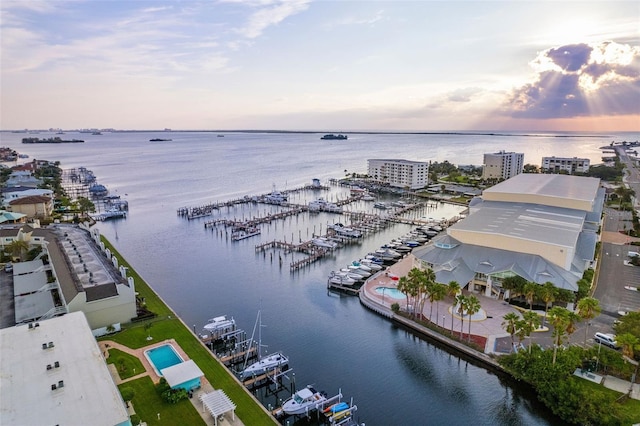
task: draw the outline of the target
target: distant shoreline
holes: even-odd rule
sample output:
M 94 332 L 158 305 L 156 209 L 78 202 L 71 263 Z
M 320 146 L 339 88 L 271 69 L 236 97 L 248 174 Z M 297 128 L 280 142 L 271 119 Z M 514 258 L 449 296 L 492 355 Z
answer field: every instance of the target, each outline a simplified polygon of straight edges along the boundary
M 344 134 L 358 134 L 365 135 L 369 134 L 410 135 L 430 135 L 479 136 L 516 137 L 543 137 L 566 138 L 608 138 L 613 136 L 604 134 L 594 134 L 563 132 L 509 132 L 487 131 L 485 132 L 479 131 L 382 131 L 340 131 Z M 323 134 L 328 132 L 325 130 L 308 130 L 310 131 L 298 130 L 293 131 L 287 130 L 185 130 L 151 130 L 104 130 L 108 133 L 216 133 L 258 133 L 281 134 Z M 14 133 L 19 132 L 16 130 L 0 130 L 0 133 Z M 628 133 L 632 134 L 638 132 L 632 131 L 622 131 L 616 133 Z M 76 132 L 80 133 L 80 130 L 64 130 L 70 133 Z M 48 130 L 42 130 L 38 132 L 48 133 Z

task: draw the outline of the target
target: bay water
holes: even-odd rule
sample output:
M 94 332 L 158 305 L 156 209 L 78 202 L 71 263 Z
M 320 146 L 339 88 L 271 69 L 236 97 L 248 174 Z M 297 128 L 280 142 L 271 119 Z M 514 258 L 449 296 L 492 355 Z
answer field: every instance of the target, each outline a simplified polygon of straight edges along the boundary
M 602 155 L 598 148 L 613 141 L 638 140 L 638 134 L 571 135 L 567 134 L 509 135 L 447 134 L 350 134 L 347 141 L 320 140 L 320 133 L 205 132 L 106 132 L 101 135 L 68 133 L 59 137 L 85 139 L 83 144 L 21 144 L 22 136 L 49 137 L 55 134 L 30 135 L 0 132 L 0 146 L 8 146 L 34 159 L 58 161 L 63 169 L 86 167 L 94 172 L 99 182 L 130 203 L 127 219 L 102 222 L 96 225 L 154 289 L 188 325 L 199 331 L 209 318 L 221 315 L 233 316 L 239 327 L 251 332 L 259 309 L 262 314 L 262 343 L 268 346 L 266 352 L 281 351 L 289 357 L 296 388 L 311 384 L 333 396 L 339 391 L 359 407 L 355 418 L 369 425 L 555 425 L 559 421 L 540 403 L 526 386 L 493 372 L 434 343 L 421 339 L 362 307 L 356 297 L 327 292 L 327 274 L 410 230 L 409 225 L 394 225 L 305 268 L 291 272 L 289 266 L 296 256 L 276 250 L 256 251 L 255 245 L 276 239 L 297 242 L 326 231 L 327 224 L 349 221 L 347 217 L 326 213 L 316 215 L 302 214 L 260 226 L 263 234 L 234 243 L 224 228 L 205 229 L 204 221 L 220 218 L 246 219 L 281 210 L 264 204 L 242 204 L 214 211 L 213 216 L 189 221 L 177 215 L 177 209 L 293 188 L 310 184 L 313 177 L 328 185 L 329 178 L 341 178 L 347 173 L 367 173 L 367 159 L 386 158 L 482 165 L 483 153 L 505 150 L 525 153 L 525 163 L 539 164 L 542 156 L 585 157 L 598 164 Z M 345 197 L 348 190 L 332 185 L 328 191 L 301 191 L 290 195 L 290 202 L 303 204 L 320 196 L 331 200 Z M 444 204 L 414 213 L 438 219 L 457 215 L 461 209 Z M 360 202 L 347 209 L 374 212 L 371 203 Z M 259 395 L 266 403 L 275 405 L 283 395 Z M 172 141 L 149 142 L 154 137 Z

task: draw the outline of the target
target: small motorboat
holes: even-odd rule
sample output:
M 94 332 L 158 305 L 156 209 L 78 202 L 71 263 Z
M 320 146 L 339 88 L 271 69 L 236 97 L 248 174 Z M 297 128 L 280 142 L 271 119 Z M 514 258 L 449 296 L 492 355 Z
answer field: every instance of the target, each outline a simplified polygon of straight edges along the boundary
M 286 415 L 291 415 L 304 414 L 316 409 L 322 402 L 326 401 L 326 393 L 316 391 L 310 384 L 308 386 L 298 391 L 282 405 L 282 409 Z
M 376 263 L 369 259 L 362 259 L 358 262 L 360 262 L 360 264 L 368 266 L 372 271 L 379 271 L 383 268 L 382 267 L 380 264 Z
M 329 281 L 330 283 L 338 285 L 351 286 L 357 282 L 359 280 L 349 277 L 347 274 L 333 271 L 329 276 Z
M 226 332 L 231 331 L 235 329 L 235 322 L 234 318 L 228 319 L 226 315 L 222 315 L 208 320 L 208 323 L 204 325 L 204 329 L 209 332 L 213 334 L 217 334 Z

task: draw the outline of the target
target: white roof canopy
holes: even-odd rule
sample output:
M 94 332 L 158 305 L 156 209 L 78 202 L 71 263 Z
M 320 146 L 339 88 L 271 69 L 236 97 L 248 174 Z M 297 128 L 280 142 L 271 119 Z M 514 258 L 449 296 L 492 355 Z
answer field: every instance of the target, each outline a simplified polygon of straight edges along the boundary
M 166 380 L 170 387 L 173 387 L 194 379 L 204 376 L 204 374 L 195 363 L 192 359 L 161 370 L 162 375 Z
M 235 420 L 235 411 L 236 406 L 222 390 L 214 390 L 216 391 L 201 395 L 200 398 L 203 403 L 203 412 L 205 407 L 213 415 L 215 422 L 217 426 L 218 417 L 230 411 L 232 412 L 233 420 Z

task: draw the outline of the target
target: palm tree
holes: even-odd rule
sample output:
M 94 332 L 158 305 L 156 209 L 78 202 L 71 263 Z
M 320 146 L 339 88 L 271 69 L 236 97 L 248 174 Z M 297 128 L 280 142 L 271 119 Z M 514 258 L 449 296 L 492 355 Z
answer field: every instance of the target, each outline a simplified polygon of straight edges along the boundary
M 516 295 L 522 293 L 524 286 L 527 282 L 525 279 L 517 275 L 512 276 L 504 278 L 502 281 L 501 285 L 504 290 L 510 290 L 509 299 L 511 299 Z
M 569 325 L 569 320 L 568 316 L 569 312 L 567 309 L 558 306 L 554 306 L 549 312 L 550 322 L 554 329 L 552 335 L 554 339 L 554 344 L 553 359 L 552 364 L 555 365 L 558 347 L 561 345 L 562 341 Z
M 6 246 L 6 247 L 14 258 L 17 257 L 22 261 L 24 260 L 24 255 L 29 249 L 29 245 L 26 241 L 22 240 L 14 240 Z
M 526 336 L 530 336 L 532 332 L 539 328 L 541 322 L 538 314 L 532 311 L 528 311 L 523 313 L 523 320 L 526 325 L 525 329 L 526 333 Z M 530 340 L 529 349 L 529 353 L 531 353 L 532 342 Z
M 587 321 L 585 329 L 585 338 L 584 342 L 585 346 L 588 337 L 590 320 L 594 318 L 600 314 L 601 310 L 598 299 L 591 297 L 586 297 L 577 302 L 577 314 L 583 319 Z
M 407 276 L 403 276 L 399 278 L 397 286 L 396 286 L 398 291 L 402 292 L 406 297 L 406 303 L 407 309 L 410 304 L 409 301 L 409 282 Z
M 451 318 L 451 332 L 453 335 L 453 321 L 454 317 L 453 313 L 455 308 L 456 301 L 455 298 L 460 291 L 461 289 L 459 284 L 455 281 L 450 281 L 446 288 L 447 294 L 449 296 L 454 298 L 452 305 Z
M 430 315 L 429 319 L 431 322 L 433 304 L 434 300 L 435 300 L 433 296 L 434 289 L 437 285 L 436 280 L 436 274 L 431 268 L 427 268 L 427 269 L 423 271 L 423 276 L 426 293 L 427 291 L 429 295 L 428 297 L 431 304 L 430 311 Z
M 501 325 L 505 330 L 507 332 L 511 335 L 511 341 L 512 343 L 511 348 L 512 352 L 515 344 L 514 337 L 518 329 L 517 326 L 517 322 L 521 318 L 514 312 L 510 312 L 503 316 L 504 320 Z
M 468 323 L 468 341 L 471 342 L 471 316 L 480 311 L 481 305 L 479 299 L 475 295 L 471 295 L 467 297 L 466 311 L 469 316 Z
M 467 302 L 467 298 L 462 294 L 460 294 L 456 296 L 455 300 L 457 305 L 459 305 L 459 311 L 461 319 L 460 340 L 462 340 L 463 336 L 463 332 L 464 318 L 466 307 Z
M 633 360 L 634 355 L 634 351 L 640 349 L 640 341 L 637 337 L 630 333 L 624 333 L 616 336 L 616 341 L 617 345 L 622 346 L 622 354 L 626 356 Z
M 548 281 L 543 284 L 543 286 L 539 288 L 539 295 L 545 303 L 545 314 L 543 324 L 547 323 L 546 322 L 546 318 L 548 309 L 550 304 L 554 302 L 557 294 L 557 289 L 553 283 Z
M 439 301 L 443 300 L 445 296 L 447 291 L 447 287 L 442 284 L 435 283 L 431 289 L 430 298 L 432 302 L 436 301 L 436 307 L 437 311 L 436 316 L 436 324 L 437 326 L 439 315 Z M 444 322 L 443 327 L 444 329 Z
M 523 292 L 527 302 L 528 304 L 529 302 L 530 310 L 532 310 L 532 306 L 538 291 L 538 286 L 536 283 L 532 282 L 527 282 L 524 287 Z

